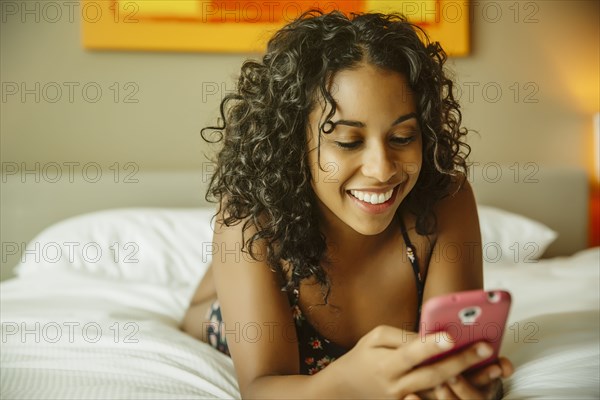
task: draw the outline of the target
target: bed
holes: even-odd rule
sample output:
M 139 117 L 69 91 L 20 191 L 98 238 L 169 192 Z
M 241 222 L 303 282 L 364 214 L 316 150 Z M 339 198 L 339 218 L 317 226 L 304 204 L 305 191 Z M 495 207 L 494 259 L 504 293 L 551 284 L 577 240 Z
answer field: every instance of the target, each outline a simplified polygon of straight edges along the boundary
M 16 267 L 16 277 L 1 283 L 1 399 L 133 399 L 240 398 L 231 359 L 182 332 L 178 328 L 197 283 L 205 272 L 211 257 L 211 207 L 189 207 L 146 206 L 117 208 L 79 214 L 53 224 L 30 240 L 25 255 Z M 599 398 L 600 318 L 600 248 L 588 248 L 578 239 L 585 221 L 576 207 L 567 224 L 556 215 L 535 218 L 519 209 L 526 201 L 504 195 L 506 191 L 525 193 L 512 182 L 486 182 L 473 182 L 477 195 L 485 249 L 484 263 L 485 287 L 511 290 L 513 302 L 502 350 L 516 365 L 516 373 L 505 381 L 505 399 L 571 398 Z M 546 184 L 555 188 L 558 181 L 580 192 L 586 179 L 580 172 L 552 171 L 532 189 L 532 196 L 542 196 Z M 553 211 L 564 202 L 558 195 L 545 201 L 545 207 Z

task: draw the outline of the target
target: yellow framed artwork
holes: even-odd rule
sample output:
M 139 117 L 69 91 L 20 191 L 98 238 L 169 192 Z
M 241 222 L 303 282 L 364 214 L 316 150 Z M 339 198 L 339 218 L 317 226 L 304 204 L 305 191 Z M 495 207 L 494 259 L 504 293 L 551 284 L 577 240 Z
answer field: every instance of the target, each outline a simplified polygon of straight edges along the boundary
M 374 11 L 379 12 L 397 11 L 404 14 L 412 22 L 422 27 L 433 41 L 439 41 L 448 54 L 454 56 L 464 56 L 469 54 L 469 8 L 467 0 L 348 0 L 326 1 L 304 0 L 287 1 L 282 0 L 88 0 L 82 0 L 81 8 L 83 46 L 88 49 L 205 52 L 263 52 L 270 36 L 281 27 L 308 9 L 318 8 L 326 12 L 336 9 L 345 13 Z

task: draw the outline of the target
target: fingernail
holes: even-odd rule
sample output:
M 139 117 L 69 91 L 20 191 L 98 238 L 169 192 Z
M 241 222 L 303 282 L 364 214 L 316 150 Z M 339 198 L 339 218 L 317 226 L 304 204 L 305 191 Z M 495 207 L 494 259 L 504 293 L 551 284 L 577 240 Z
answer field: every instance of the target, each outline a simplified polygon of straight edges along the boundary
M 477 348 L 477 355 L 482 358 L 486 358 L 492 355 L 493 350 L 492 349 L 489 345 L 485 344 L 479 344 Z
M 490 370 L 489 375 L 490 379 L 495 379 L 501 376 L 502 372 L 503 371 L 499 368 L 497 367 Z
M 447 350 L 452 348 L 453 347 L 453 343 L 447 339 L 446 335 L 443 335 L 443 334 L 438 337 L 436 337 L 436 342 L 438 346 L 439 347 L 444 350 Z

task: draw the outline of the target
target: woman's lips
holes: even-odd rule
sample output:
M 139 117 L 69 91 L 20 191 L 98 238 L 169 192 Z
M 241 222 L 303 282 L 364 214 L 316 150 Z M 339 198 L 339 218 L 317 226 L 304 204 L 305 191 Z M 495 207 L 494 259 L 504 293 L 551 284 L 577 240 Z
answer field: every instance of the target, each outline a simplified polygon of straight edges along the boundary
M 346 192 L 348 196 L 352 199 L 357 206 L 364 211 L 371 214 L 378 214 L 386 212 L 394 203 L 396 199 L 401 183 L 394 188 L 391 196 L 388 200 L 383 203 L 377 204 L 373 204 L 360 200 L 352 195 L 349 191 Z

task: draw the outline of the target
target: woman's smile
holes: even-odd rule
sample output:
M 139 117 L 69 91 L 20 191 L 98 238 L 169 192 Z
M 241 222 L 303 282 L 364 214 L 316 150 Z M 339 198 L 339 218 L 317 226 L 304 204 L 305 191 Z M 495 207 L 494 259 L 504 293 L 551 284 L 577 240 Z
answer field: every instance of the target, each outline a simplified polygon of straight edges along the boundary
M 384 194 L 377 194 L 366 192 L 350 191 L 350 197 L 360 209 L 370 214 L 380 214 L 392 209 L 398 193 L 399 186 L 397 186 Z
M 346 192 L 356 205 L 360 209 L 370 214 L 381 214 L 387 212 L 392 209 L 395 202 L 400 185 L 397 186 L 385 193 L 375 194 L 377 193 L 351 190 Z

